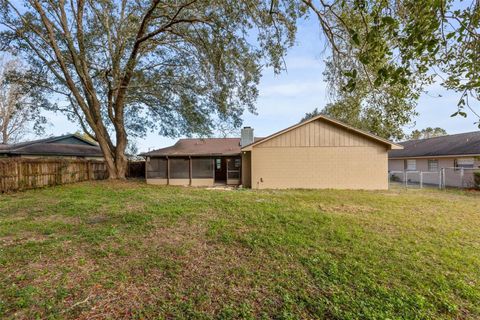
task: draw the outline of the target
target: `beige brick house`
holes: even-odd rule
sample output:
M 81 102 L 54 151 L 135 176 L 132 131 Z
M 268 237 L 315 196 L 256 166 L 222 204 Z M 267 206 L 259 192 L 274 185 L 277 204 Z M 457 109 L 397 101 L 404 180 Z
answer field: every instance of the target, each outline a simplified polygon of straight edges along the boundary
M 217 184 L 238 184 L 257 189 L 307 188 L 364 189 L 388 189 L 388 150 L 403 148 L 391 142 L 324 116 L 318 116 L 297 124 L 264 138 L 254 138 L 252 128 L 244 127 L 240 138 L 213 139 L 181 139 L 175 145 L 143 154 L 147 160 L 146 172 L 147 182 L 155 184 L 206 186 Z

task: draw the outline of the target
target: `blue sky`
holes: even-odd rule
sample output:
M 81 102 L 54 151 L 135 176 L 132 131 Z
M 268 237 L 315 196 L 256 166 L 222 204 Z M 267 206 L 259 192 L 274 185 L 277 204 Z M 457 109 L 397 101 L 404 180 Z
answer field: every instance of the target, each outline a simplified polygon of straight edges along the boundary
M 298 122 L 306 112 L 310 111 L 317 107 L 320 109 L 328 103 L 327 87 L 322 74 L 324 67 L 322 53 L 324 49 L 318 26 L 315 19 L 300 23 L 296 46 L 291 48 L 286 58 L 287 71 L 279 75 L 274 75 L 272 70 L 265 69 L 259 88 L 259 98 L 257 102 L 257 116 L 246 112 L 243 117 L 244 124 L 255 128 L 255 136 L 265 136 Z M 419 101 L 417 110 L 420 114 L 415 120 L 415 126 L 406 128 L 407 133 L 414 129 L 421 129 L 429 126 L 434 127 L 438 126 L 444 128 L 449 134 L 478 130 L 475 117 L 471 114 L 466 118 L 458 117 L 451 118 L 450 115 L 455 112 L 459 94 L 455 92 L 447 91 L 437 83 L 427 88 L 428 93 L 423 94 Z M 63 115 L 49 113 L 48 117 L 51 124 L 47 129 L 47 135 L 57 135 L 78 130 L 77 125 L 69 122 Z M 144 151 L 167 146 L 174 143 L 177 139 L 164 138 L 154 133 L 149 133 L 146 138 L 135 141 L 140 151 Z M 473 107 L 478 109 L 480 105 L 478 101 Z

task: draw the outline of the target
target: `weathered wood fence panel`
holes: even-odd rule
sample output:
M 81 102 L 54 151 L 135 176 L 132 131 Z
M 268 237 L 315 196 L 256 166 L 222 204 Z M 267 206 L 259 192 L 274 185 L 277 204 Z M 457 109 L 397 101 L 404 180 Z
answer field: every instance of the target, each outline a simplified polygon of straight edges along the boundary
M 89 180 L 99 180 L 106 179 L 108 175 L 106 164 L 100 161 L 75 160 L 53 159 L 28 159 L 9 158 L 0 160 L 0 192 L 5 192 L 29 189 L 37 188 L 41 187 L 65 184 Z
M 128 164 L 127 170 L 127 174 L 126 174 L 128 178 L 145 178 L 145 161 L 130 161 Z

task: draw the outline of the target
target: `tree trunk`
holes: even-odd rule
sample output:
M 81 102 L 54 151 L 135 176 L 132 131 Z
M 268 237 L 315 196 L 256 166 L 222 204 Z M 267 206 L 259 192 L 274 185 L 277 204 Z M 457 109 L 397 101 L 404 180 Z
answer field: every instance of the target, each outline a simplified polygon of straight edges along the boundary
M 112 157 L 111 154 L 105 155 L 105 153 L 104 152 L 105 161 L 107 165 L 108 177 L 108 179 L 114 180 L 117 179 L 126 179 L 126 174 L 127 170 L 128 160 L 125 156 L 121 156 L 117 158 Z
M 121 146 L 126 145 L 126 142 L 121 142 L 117 144 L 116 150 L 111 150 L 107 141 L 101 134 L 97 134 L 97 139 L 100 147 L 104 156 L 107 167 L 108 175 L 108 179 L 125 179 L 128 161 L 124 153 L 126 148 Z
M 121 156 L 115 159 L 116 179 L 126 179 L 126 174 L 128 163 L 128 161 L 125 155 L 121 155 Z
M 2 131 L 2 142 L 3 144 L 7 144 L 9 139 L 7 131 L 7 126 L 5 126 L 5 127 Z M 5 118 L 4 121 L 7 121 Z
M 126 149 L 127 145 L 127 135 L 125 129 L 123 114 L 123 101 L 117 101 L 116 108 L 115 107 L 116 114 L 116 118 L 114 122 L 114 125 L 116 133 L 116 145 L 114 154 L 116 170 L 117 175 L 116 179 L 125 179 L 127 170 L 128 160 L 125 154 Z

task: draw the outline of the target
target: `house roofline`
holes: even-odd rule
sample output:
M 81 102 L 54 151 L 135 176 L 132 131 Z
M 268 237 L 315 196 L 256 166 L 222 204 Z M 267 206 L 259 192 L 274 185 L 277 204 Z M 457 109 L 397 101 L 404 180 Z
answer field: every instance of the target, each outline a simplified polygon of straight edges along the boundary
M 142 153 L 138 156 L 145 157 L 155 158 L 162 157 L 172 157 L 170 158 L 179 157 L 214 157 L 235 156 L 240 156 L 242 152 L 236 152 L 234 153 L 202 153 L 196 154 L 192 153 L 180 154 L 156 154 L 150 155 L 146 153 Z
M 434 155 L 414 156 L 407 156 L 393 157 L 389 157 L 388 160 L 396 160 L 415 159 L 428 159 L 443 158 L 462 157 L 479 157 L 480 155 L 480 154 L 476 153 L 472 153 L 474 154 L 462 154 L 442 155 Z
M 73 134 L 66 134 L 61 136 L 49 138 L 45 139 L 48 140 L 45 142 L 52 142 L 56 141 L 69 137 L 73 137 L 83 141 L 83 142 L 87 143 L 92 146 L 99 146 L 98 143 L 94 142 L 91 141 L 75 133 Z
M 6 154 L 8 152 L 6 151 L 14 150 L 32 145 L 32 144 L 49 143 L 53 142 L 67 138 L 72 137 L 76 138 L 90 145 L 90 146 L 99 147 L 97 143 L 90 141 L 84 138 L 77 134 L 65 134 L 65 135 L 50 137 L 42 139 L 28 141 L 11 144 L 6 144 L 2 145 L 8 147 L 0 149 L 0 151 L 5 151 Z

